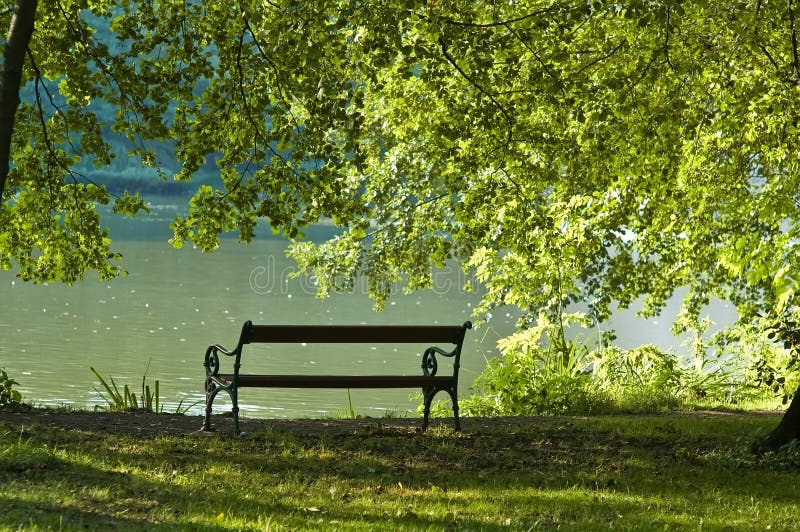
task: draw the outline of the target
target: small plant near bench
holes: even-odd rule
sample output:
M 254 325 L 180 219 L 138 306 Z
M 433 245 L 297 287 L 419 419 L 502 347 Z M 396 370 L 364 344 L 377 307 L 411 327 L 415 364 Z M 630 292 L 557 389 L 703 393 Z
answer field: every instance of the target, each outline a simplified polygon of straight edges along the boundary
M 106 410 L 114 412 L 143 410 L 157 413 L 161 411 L 163 407 L 159 403 L 159 381 L 155 380 L 154 389 L 152 392 L 150 386 L 145 384 L 145 377 L 143 377 L 143 387 L 141 399 L 137 398 L 136 394 L 130 391 L 129 386 L 125 385 L 120 389 L 112 376 L 108 381 L 104 379 L 95 368 L 89 367 L 103 387 L 104 391 L 94 388 L 108 404 L 104 407 L 99 405 L 95 406 L 95 409 Z
M 136 394 L 130 390 L 129 386 L 124 384 L 121 390 L 112 377 L 104 379 L 94 367 L 89 368 L 99 381 L 104 391 L 99 390 L 95 387 L 95 391 L 106 401 L 107 406 L 96 405 L 94 410 L 104 410 L 114 412 L 121 412 L 142 411 L 154 413 L 164 413 L 164 406 L 160 399 L 160 388 L 159 381 L 155 379 L 153 390 L 146 382 L 146 371 L 142 378 L 141 396 L 137 398 Z M 181 399 L 175 410 L 175 414 L 184 414 L 191 406 L 185 407 Z

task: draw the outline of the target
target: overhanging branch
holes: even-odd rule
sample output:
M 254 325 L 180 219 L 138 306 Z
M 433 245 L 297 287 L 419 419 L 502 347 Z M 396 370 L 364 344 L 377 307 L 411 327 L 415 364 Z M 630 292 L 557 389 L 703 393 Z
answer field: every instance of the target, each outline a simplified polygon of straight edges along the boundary
M 513 140 L 513 129 L 515 121 L 511 114 L 505 108 L 496 98 L 466 72 L 460 66 L 449 52 L 447 44 L 441 36 L 439 40 L 442 52 L 445 58 L 456 70 L 471 85 L 491 101 L 494 106 L 498 109 L 505 119 L 508 125 L 507 140 L 507 145 L 511 144 Z

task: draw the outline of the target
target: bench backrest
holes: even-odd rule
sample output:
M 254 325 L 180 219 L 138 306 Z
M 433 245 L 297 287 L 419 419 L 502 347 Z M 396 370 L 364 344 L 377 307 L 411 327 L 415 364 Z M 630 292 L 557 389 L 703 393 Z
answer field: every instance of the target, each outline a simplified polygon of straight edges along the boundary
M 255 325 L 248 320 L 244 325 L 240 339 L 242 343 L 391 343 L 445 343 L 462 345 L 466 329 L 471 328 L 471 323 L 467 322 L 460 326 L 425 326 L 387 325 L 365 326 L 340 325 Z
M 460 365 L 460 357 L 466 330 L 473 326 L 469 320 L 460 326 L 425 326 L 391 325 L 358 326 L 352 325 L 255 325 L 249 320 L 244 324 L 235 353 L 236 357 L 234 365 L 237 375 L 244 344 L 257 343 L 378 343 L 393 344 L 406 343 L 429 344 L 422 358 L 422 365 L 425 375 L 435 375 L 437 370 L 436 353 L 448 357 L 453 357 L 453 378 L 457 380 L 457 376 Z M 449 352 L 443 349 L 441 344 L 454 344 L 454 348 Z

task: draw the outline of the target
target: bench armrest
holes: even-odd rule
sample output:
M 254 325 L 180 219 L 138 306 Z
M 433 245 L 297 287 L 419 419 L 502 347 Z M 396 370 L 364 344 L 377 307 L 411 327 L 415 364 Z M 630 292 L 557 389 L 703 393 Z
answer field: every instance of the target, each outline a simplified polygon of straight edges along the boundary
M 460 349 L 460 346 L 450 352 L 444 350 L 435 346 L 433 346 L 426 349 L 423 355 L 421 365 L 424 376 L 435 376 L 438 369 L 438 362 L 436 358 L 437 354 L 447 357 L 454 357 Z M 457 373 L 457 368 L 454 369 Z
M 213 344 L 207 348 L 205 355 L 203 364 L 205 368 L 207 377 L 212 376 L 218 376 L 220 368 L 220 362 L 219 355 L 220 353 L 226 356 L 237 356 L 241 350 L 241 345 L 237 346 L 237 349 L 230 351 L 218 344 Z

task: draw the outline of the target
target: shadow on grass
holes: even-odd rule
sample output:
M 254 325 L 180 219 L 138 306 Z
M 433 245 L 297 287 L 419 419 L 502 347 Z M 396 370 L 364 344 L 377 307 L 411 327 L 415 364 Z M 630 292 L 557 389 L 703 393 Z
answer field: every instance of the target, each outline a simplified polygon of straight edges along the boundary
M 4 486 L 0 527 L 27 526 L 21 516 L 29 516 L 35 526 L 58 528 L 64 522 L 73 527 L 135 529 L 176 528 L 205 530 L 270 528 L 271 524 L 290 528 L 379 527 L 418 529 L 479 529 L 575 526 L 594 527 L 696 528 L 699 522 L 711 528 L 756 529 L 774 519 L 791 524 L 800 498 L 793 488 L 800 479 L 797 468 L 782 471 L 750 461 L 744 449 L 752 434 L 729 433 L 736 426 L 712 420 L 707 427 L 685 427 L 656 419 L 638 428 L 614 422 L 556 420 L 535 426 L 482 430 L 458 434 L 441 427 L 424 434 L 377 426 L 346 434 L 301 434 L 269 428 L 239 440 L 226 433 L 136 439 L 92 432 L 73 433 L 50 429 L 0 429 L 0 481 Z M 745 430 L 761 430 L 756 423 Z
M 288 456 L 266 457 L 264 443 L 213 437 L 156 439 L 146 441 L 87 434 L 71 434 L 38 429 L 14 433 L 0 429 L 0 483 L 4 488 L 0 500 L 0 529 L 174 530 L 179 529 L 209 531 L 250 528 L 269 529 L 271 523 L 280 523 L 292 529 L 336 523 L 358 523 L 369 528 L 389 526 L 395 521 L 399 528 L 447 530 L 457 523 L 470 529 L 485 528 L 483 521 L 460 519 L 452 512 L 437 516 L 400 508 L 394 515 L 371 512 L 368 499 L 345 504 L 348 494 L 335 498 L 329 489 L 322 490 L 324 500 L 309 501 L 301 488 L 329 480 L 334 476 L 356 478 L 361 470 L 368 472 L 373 461 L 365 459 L 351 463 L 311 456 L 304 457 Z M 383 491 L 379 486 L 364 493 Z

